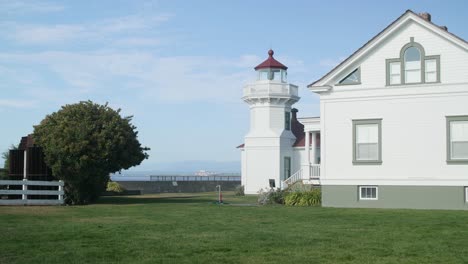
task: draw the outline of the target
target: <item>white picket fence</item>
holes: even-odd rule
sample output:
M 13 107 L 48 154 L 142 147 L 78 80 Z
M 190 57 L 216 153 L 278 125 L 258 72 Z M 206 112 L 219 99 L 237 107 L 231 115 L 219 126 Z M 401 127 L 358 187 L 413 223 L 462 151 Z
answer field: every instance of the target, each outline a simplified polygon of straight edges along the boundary
M 22 190 L 0 189 L 0 198 L 5 195 L 21 195 L 21 199 L 0 199 L 0 205 L 60 205 L 64 203 L 64 189 L 63 191 L 64 181 L 33 181 L 24 179 L 26 180 L 0 180 L 0 186 L 22 186 Z M 28 186 L 58 186 L 58 190 L 28 190 Z M 55 195 L 59 198 L 55 199 L 28 199 L 28 195 Z

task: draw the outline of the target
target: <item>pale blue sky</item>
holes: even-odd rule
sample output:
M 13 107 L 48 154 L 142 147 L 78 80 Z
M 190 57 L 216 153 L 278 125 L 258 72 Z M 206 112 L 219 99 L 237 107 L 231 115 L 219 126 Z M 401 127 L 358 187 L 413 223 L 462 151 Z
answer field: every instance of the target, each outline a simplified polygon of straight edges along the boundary
M 19 142 L 20 137 L 33 131 L 33 126 L 41 121 L 45 115 L 59 109 L 61 105 L 90 99 L 99 103 L 109 102 L 112 107 L 121 108 L 125 115 L 134 115 L 134 124 L 138 127 L 140 143 L 151 148 L 150 158 L 139 167 L 143 170 L 158 169 L 158 163 L 185 161 L 240 161 L 240 155 L 235 146 L 243 142 L 243 137 L 248 129 L 248 108 L 240 99 L 243 84 L 254 78 L 253 68 L 267 57 L 266 51 L 271 47 L 275 50 L 275 57 L 289 67 L 289 81 L 300 86 L 301 101 L 297 105 L 300 116 L 315 116 L 319 114 L 318 99 L 304 86 L 320 77 L 362 45 L 408 9 L 418 12 L 430 12 L 434 23 L 448 26 L 449 31 L 465 39 L 468 35 L 468 1 L 246 1 L 114 1 L 22 1 L 0 0 L 0 90 L 0 114 L 2 121 L 0 151 Z

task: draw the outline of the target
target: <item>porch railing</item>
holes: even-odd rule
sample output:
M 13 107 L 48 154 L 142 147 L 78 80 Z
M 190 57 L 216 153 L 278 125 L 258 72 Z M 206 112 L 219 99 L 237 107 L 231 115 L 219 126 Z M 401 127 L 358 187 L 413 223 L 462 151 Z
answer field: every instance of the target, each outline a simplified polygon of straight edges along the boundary
M 285 180 L 283 182 L 282 188 L 286 188 L 288 186 L 293 184 L 298 181 L 307 180 L 316 180 L 320 179 L 320 164 L 311 164 L 309 168 L 306 166 L 302 168 Z
M 285 180 L 283 182 L 283 186 L 285 187 L 303 179 L 303 169 L 300 169 L 295 173 Z
M 320 164 L 311 164 L 310 169 L 310 179 L 316 179 L 320 178 Z

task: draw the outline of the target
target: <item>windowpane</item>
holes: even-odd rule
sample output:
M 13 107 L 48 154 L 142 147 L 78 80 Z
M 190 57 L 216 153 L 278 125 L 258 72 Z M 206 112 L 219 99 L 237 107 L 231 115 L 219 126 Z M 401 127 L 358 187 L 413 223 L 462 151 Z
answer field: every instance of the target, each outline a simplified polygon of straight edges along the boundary
M 400 74 L 401 69 L 400 64 L 400 62 L 394 62 L 390 63 L 390 73 L 393 74 Z
M 437 80 L 437 60 L 433 59 L 431 59 L 425 61 L 425 82 L 436 82 Z
M 378 124 L 367 124 L 365 125 L 357 125 L 356 128 L 357 137 L 356 140 L 357 143 L 377 143 L 378 141 Z
M 285 112 L 285 130 L 290 130 L 291 128 L 290 116 L 290 112 Z
M 360 68 L 356 69 L 351 73 L 339 82 L 341 84 L 359 84 L 360 82 L 360 74 L 359 69 Z
M 419 49 L 415 47 L 409 47 L 405 52 L 405 61 L 420 61 L 421 57 Z
M 398 73 L 398 75 L 391 75 L 390 78 L 390 84 L 400 84 L 401 82 L 401 77 Z
M 281 75 L 280 70 L 271 70 L 271 79 L 269 80 L 281 81 Z
M 359 187 L 360 191 L 360 199 L 371 199 L 376 200 L 377 198 L 377 187 Z
M 468 121 L 451 121 L 450 124 L 451 137 L 451 141 L 468 141 Z
M 421 82 L 421 71 L 419 70 L 405 70 L 405 82 L 408 83 L 417 83 Z
M 400 84 L 401 82 L 401 66 L 400 62 L 392 62 L 389 64 L 390 70 L 390 84 Z
M 367 198 L 366 193 L 366 188 L 361 188 L 361 196 L 359 197 L 363 198 Z
M 405 52 L 404 58 L 405 68 L 405 83 L 417 83 L 421 82 L 421 55 L 419 50 L 415 47 L 409 47 Z
M 452 142 L 452 148 L 451 146 L 452 152 L 452 157 L 450 158 L 457 159 L 468 159 L 468 141 L 464 142 Z
M 436 82 L 437 80 L 437 76 L 436 72 L 426 72 L 425 77 L 425 81 L 428 82 Z
M 436 72 L 436 60 L 434 59 L 429 59 L 431 60 L 427 60 L 426 59 L 425 64 L 426 62 L 425 67 L 426 72 Z
M 359 144 L 358 142 L 357 147 L 356 159 L 359 160 L 378 160 L 378 143 L 363 143 Z

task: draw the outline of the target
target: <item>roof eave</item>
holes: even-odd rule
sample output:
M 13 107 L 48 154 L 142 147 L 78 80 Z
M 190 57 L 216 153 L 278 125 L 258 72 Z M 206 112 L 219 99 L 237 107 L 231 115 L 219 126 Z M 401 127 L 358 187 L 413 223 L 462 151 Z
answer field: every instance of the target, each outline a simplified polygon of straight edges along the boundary
M 336 73 L 347 67 L 351 64 L 357 59 L 358 59 L 368 51 L 366 50 L 370 48 L 374 45 L 379 42 L 379 39 L 390 33 L 397 28 L 397 26 L 399 23 L 404 21 L 407 17 L 412 16 L 416 18 L 415 21 L 418 21 L 423 24 L 427 23 L 426 25 L 433 28 L 434 31 L 438 31 L 438 33 L 452 39 L 452 41 L 459 42 L 461 46 L 463 46 L 468 49 L 468 43 L 464 40 L 456 35 L 450 32 L 444 30 L 435 24 L 422 18 L 417 14 L 411 10 L 408 10 L 400 16 L 362 46 L 343 61 L 319 79 L 312 83 L 307 86 L 310 90 L 311 87 L 320 87 L 325 85 L 328 81 L 334 77 L 334 73 Z
M 332 86 L 328 85 L 318 86 L 314 86 L 311 85 L 307 86 L 310 91 L 316 93 L 320 94 L 321 93 L 329 92 L 332 88 Z

